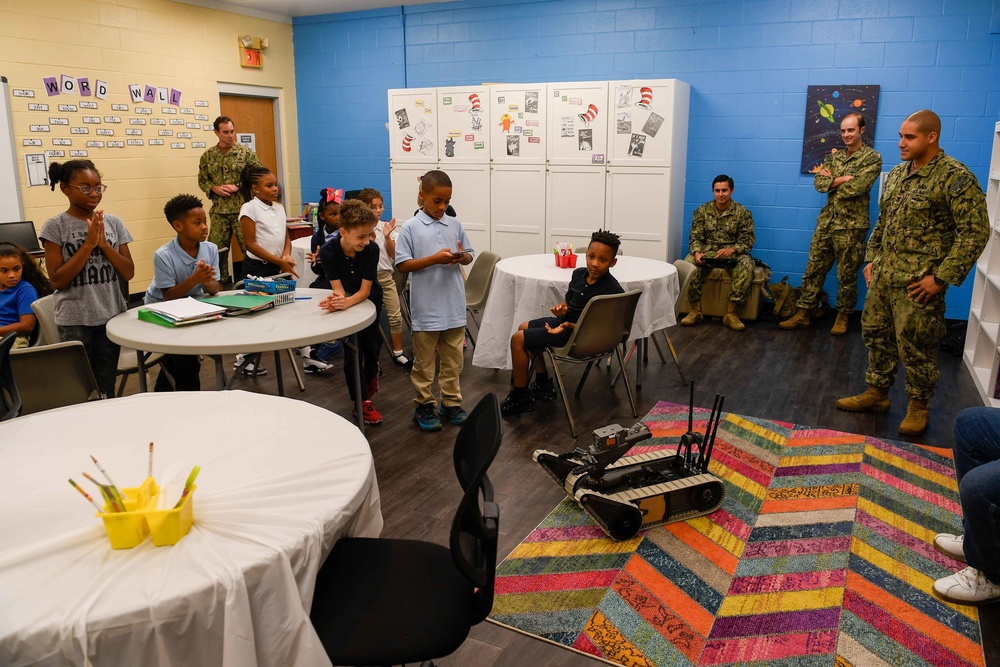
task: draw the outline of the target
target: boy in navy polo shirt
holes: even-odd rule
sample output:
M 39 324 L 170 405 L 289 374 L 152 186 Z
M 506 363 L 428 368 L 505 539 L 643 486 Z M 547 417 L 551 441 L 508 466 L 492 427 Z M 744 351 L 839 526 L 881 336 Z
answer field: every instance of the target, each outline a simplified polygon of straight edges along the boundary
M 154 275 L 143 300 L 147 304 L 205 294 L 216 294 L 219 290 L 219 255 L 217 245 L 206 241 L 208 234 L 207 217 L 201 200 L 192 195 L 182 194 L 170 199 L 164 207 L 165 217 L 177 233 L 176 237 L 159 248 L 153 255 Z M 200 391 L 200 362 L 197 355 L 165 355 L 160 364 L 174 380 L 173 388 L 161 368 L 153 391 Z
M 617 262 L 616 256 L 620 245 L 620 237 L 608 231 L 600 230 L 593 233 L 587 250 L 585 266 L 574 270 L 567 291 L 565 301 L 550 309 L 554 317 L 541 318 L 522 323 L 511 338 L 512 377 L 513 387 L 501 405 L 502 415 L 512 415 L 533 411 L 535 407 L 535 400 L 555 401 L 556 392 L 552 379 L 548 376 L 542 352 L 545 347 L 560 347 L 567 343 L 574 327 L 588 301 L 595 296 L 623 293 L 623 289 L 609 271 Z M 534 357 L 536 380 L 528 385 L 531 357 Z
M 343 202 L 340 209 L 340 230 L 319 251 L 321 264 L 334 293 L 322 301 L 319 306 L 330 312 L 346 309 L 368 298 L 376 308 L 375 321 L 357 333 L 359 352 L 363 417 L 365 424 L 373 425 L 382 423 L 383 419 L 370 400 L 378 390 L 378 361 L 381 345 L 381 337 L 378 327 L 379 312 L 382 307 L 382 289 L 377 278 L 379 247 L 370 239 L 379 219 L 361 200 L 351 199 Z M 352 402 L 356 400 L 354 380 L 354 355 L 345 353 L 344 362 L 345 379 Z

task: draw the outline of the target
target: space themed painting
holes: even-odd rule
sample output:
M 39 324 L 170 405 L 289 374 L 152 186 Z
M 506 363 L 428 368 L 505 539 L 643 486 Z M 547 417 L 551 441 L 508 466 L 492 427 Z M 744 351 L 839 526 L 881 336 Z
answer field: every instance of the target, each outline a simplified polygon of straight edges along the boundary
M 801 173 L 810 174 L 818 171 L 827 155 L 835 150 L 843 150 L 844 146 L 840 136 L 840 123 L 846 114 L 854 112 L 862 113 L 865 118 L 865 132 L 862 142 L 869 147 L 873 145 L 875 134 L 880 85 L 868 85 L 814 86 L 810 85 L 807 90 L 805 124 L 801 165 Z

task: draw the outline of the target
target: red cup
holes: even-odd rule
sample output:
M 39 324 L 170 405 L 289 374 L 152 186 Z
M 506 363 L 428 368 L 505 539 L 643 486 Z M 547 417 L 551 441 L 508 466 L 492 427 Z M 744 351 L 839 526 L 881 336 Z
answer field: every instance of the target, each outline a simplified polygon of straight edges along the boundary
M 561 268 L 568 268 L 569 264 L 569 256 L 565 255 L 560 255 L 558 259 L 558 266 Z
M 560 266 L 560 255 L 558 254 L 554 254 L 555 265 L 558 267 Z
M 568 256 L 568 268 L 576 268 L 578 255 L 575 253 L 570 253 Z

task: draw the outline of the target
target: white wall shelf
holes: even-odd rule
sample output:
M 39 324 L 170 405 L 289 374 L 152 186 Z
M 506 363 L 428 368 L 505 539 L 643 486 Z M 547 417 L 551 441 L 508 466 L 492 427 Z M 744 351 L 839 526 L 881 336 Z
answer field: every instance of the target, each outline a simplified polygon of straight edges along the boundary
M 988 215 L 991 228 L 990 238 L 985 251 L 975 264 L 973 291 L 969 320 L 963 356 L 984 404 L 993 407 L 1000 407 L 1000 399 L 995 398 L 1000 360 L 1000 278 L 1000 122 L 995 127 L 991 161 L 986 192 Z

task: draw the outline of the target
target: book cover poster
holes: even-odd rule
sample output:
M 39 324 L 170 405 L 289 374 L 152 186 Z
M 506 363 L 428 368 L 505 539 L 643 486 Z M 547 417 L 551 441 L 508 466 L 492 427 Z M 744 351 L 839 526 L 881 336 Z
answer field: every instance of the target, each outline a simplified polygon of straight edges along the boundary
M 864 145 L 872 146 L 874 141 L 880 85 L 865 85 L 815 86 L 809 85 L 807 89 L 805 124 L 800 173 L 809 174 L 819 171 L 826 156 L 836 150 L 844 150 L 844 145 L 840 135 L 840 124 L 846 114 L 856 112 L 863 114 L 865 119 Z

